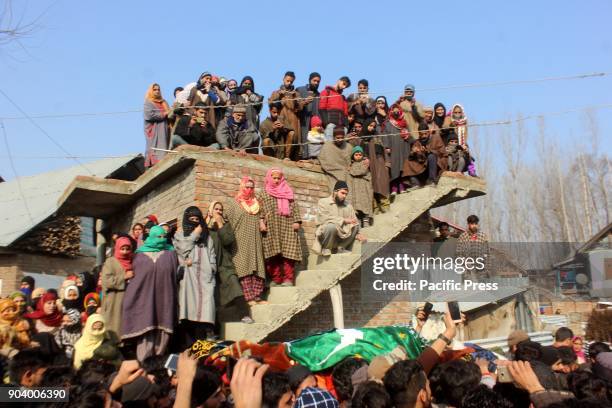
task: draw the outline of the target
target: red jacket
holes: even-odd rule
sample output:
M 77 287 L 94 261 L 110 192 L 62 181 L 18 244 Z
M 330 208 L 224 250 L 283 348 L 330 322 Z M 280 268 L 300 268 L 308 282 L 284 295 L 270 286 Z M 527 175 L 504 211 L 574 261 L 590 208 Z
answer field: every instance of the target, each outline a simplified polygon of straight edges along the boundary
M 348 116 L 348 105 L 345 97 L 331 86 L 326 86 L 324 90 L 320 93 L 319 110 L 335 110 L 343 112 L 345 116 Z

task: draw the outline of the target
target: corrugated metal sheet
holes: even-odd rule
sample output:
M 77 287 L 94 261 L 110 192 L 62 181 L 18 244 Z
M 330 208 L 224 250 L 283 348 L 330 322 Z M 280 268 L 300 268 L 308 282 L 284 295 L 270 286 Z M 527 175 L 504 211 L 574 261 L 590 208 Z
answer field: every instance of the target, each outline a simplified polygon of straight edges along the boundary
M 428 299 L 435 299 L 433 310 L 436 312 L 444 313 L 448 310 L 446 302 L 455 300 L 459 302 L 460 309 L 464 312 L 468 312 L 485 306 L 494 303 L 499 302 L 526 291 L 527 288 L 508 286 L 500 286 L 497 291 L 481 292 L 471 294 L 451 292 L 436 292 L 431 294 Z
M 69 184 L 79 175 L 106 177 L 139 155 L 130 155 L 125 157 L 104 159 L 85 164 L 86 168 L 90 170 L 92 175 L 82 166 L 76 166 L 37 175 L 19 178 L 27 206 L 27 211 L 16 180 L 0 183 L 0 223 L 4 226 L 0 232 L 0 247 L 8 246 L 41 222 L 45 220 L 57 210 L 57 201 Z
M 507 337 L 497 337 L 493 338 L 470 340 L 466 342 L 473 343 L 478 345 L 486 349 L 490 349 L 499 348 L 506 352 L 508 351 L 507 341 Z M 548 346 L 552 345 L 554 340 L 553 336 L 551 332 L 542 331 L 540 332 L 535 332 L 527 333 L 532 341 L 537 342 L 544 346 Z

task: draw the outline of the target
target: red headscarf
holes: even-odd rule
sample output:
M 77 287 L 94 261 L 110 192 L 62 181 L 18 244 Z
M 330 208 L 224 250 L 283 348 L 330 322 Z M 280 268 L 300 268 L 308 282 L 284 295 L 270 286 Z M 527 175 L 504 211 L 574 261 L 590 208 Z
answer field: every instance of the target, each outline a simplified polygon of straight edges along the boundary
M 407 121 L 406 121 L 403 110 L 400 107 L 397 103 L 393 104 L 389 110 L 389 121 L 396 127 L 402 129 L 404 129 L 408 127 Z M 393 113 L 394 108 L 397 108 L 395 107 L 399 108 L 399 113 L 397 117 Z
M 267 171 L 265 179 L 265 191 L 271 196 L 277 199 L 277 203 L 278 211 L 281 216 L 289 216 L 290 212 L 289 201 L 294 199 L 294 195 L 293 191 L 287 182 L 280 168 L 272 168 Z M 280 181 L 278 185 L 275 184 L 272 178 L 272 173 L 280 173 L 281 177 Z
M 242 207 L 246 212 L 252 215 L 259 213 L 259 204 L 257 198 L 255 197 L 255 193 L 254 189 L 247 189 L 246 184 L 250 182 L 255 184 L 253 179 L 248 176 L 244 176 L 241 180 L 240 185 L 240 189 L 238 193 L 235 197 L 235 199 Z
M 121 264 L 125 271 L 132 270 L 132 265 L 133 251 L 132 244 L 129 238 L 125 237 L 121 237 L 117 239 L 115 244 L 114 255 L 115 259 Z M 121 247 L 126 245 L 130 247 L 130 251 L 128 254 L 124 255 L 121 254 L 120 249 Z
M 53 293 L 45 293 L 39 300 L 37 304 L 36 309 L 34 312 L 25 315 L 23 316 L 29 319 L 36 319 L 41 320 L 44 325 L 51 327 L 59 327 L 62 322 L 63 315 L 57 308 L 53 313 L 49 315 L 44 312 L 44 304 L 49 301 L 57 301 L 57 296 Z

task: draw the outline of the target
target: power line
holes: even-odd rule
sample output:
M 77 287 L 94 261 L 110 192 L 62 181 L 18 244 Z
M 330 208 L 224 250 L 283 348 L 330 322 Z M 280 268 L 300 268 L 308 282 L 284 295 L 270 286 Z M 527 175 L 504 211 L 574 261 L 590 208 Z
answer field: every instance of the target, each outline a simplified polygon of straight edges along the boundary
M 612 72 L 594 72 L 567 76 L 549 77 L 534 79 L 516 80 L 454 85 L 418 89 L 418 92 L 432 92 L 436 91 L 458 89 L 481 88 L 539 83 L 545 82 L 583 79 L 600 78 L 612 75 Z M 32 118 L 41 119 L 66 118 L 83 117 L 116 116 L 137 113 L 143 113 L 144 109 L 133 109 L 104 112 L 78 112 L 55 114 L 26 115 L 22 112 L 23 116 L 1 117 L 0 120 L 18 120 L 27 119 L 32 120 Z M 384 91 L 378 91 L 376 92 L 369 90 L 368 95 L 377 94 L 396 93 L 398 90 Z M 241 103 L 240 106 L 259 106 L 268 102 L 259 102 Z M 206 109 L 224 109 L 235 105 L 219 105 L 217 106 L 207 106 Z M 284 98 L 278 101 L 302 101 L 308 98 L 298 97 L 296 98 Z M 329 96 L 325 96 L 311 97 L 314 99 L 321 99 L 338 97 L 336 94 Z M 163 110 L 161 109 L 152 109 L 155 110 Z M 353 92 L 349 94 L 357 94 Z
M 18 174 L 12 157 L 6 129 L 3 121 L 0 121 L 0 127 L 2 127 L 4 140 L 6 149 L 9 156 L 9 162 L 12 170 L 16 179 L 16 181 L 21 198 L 21 202 L 22 201 L 25 208 L 32 227 L 36 226 L 35 225 L 34 221 L 27 202 L 21 183 L 21 181 Z
M 489 121 L 474 123 L 468 123 L 467 127 L 473 128 L 480 127 L 508 126 L 517 123 L 550 116 L 557 116 L 572 113 L 591 110 L 607 109 L 612 108 L 612 104 L 604 104 L 600 105 L 591 105 L 582 107 L 550 112 L 544 112 L 532 114 L 514 119 Z M 80 156 L 76 155 L 56 156 L 49 155 L 47 156 L 12 156 L 13 158 L 24 159 L 38 159 L 36 160 L 50 159 L 112 159 L 125 157 L 125 155 L 116 156 L 112 155 L 88 155 Z M 279 145 L 275 145 L 275 147 L 297 146 L 308 145 L 312 143 L 298 143 Z M 392 133 L 390 134 L 384 134 L 374 135 L 377 137 L 384 137 L 401 135 L 401 133 Z M 175 152 L 177 151 L 166 149 L 153 149 L 158 151 Z M 444 130 L 451 129 L 454 127 L 444 127 L 437 130 Z M 212 152 L 220 152 L 223 150 L 211 151 Z M 8 157 L 6 156 L 0 156 L 1 157 Z M 0 201 L 0 203 L 5 201 Z
M 65 154 L 69 156 L 70 154 L 67 150 L 48 133 L 35 121 L 15 102 L 0 88 L 0 93 L 33 125 L 42 133 L 57 147 Z M 93 172 L 77 159 L 73 158 L 74 161 L 86 170 L 89 174 L 93 175 Z

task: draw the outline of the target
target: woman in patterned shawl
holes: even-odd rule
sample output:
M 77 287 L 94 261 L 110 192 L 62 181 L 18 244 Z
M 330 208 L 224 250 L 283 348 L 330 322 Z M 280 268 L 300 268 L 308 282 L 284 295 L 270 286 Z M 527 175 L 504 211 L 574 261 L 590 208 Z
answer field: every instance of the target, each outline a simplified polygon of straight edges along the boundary
M 259 196 L 262 214 L 265 219 L 267 232 L 263 234 L 263 247 L 266 260 L 266 270 L 272 281 L 271 285 L 293 286 L 294 280 L 295 263 L 302 261 L 302 252 L 298 232 L 301 226 L 301 218 L 298 206 L 294 199 L 294 194 L 280 168 L 272 168 L 267 171 L 265 182 L 265 189 Z
M 244 293 L 246 301 L 252 306 L 259 303 L 267 303 L 261 299 L 265 283 L 265 271 L 261 232 L 266 232 L 266 227 L 263 215 L 260 209 L 260 204 L 255 195 L 255 183 L 251 177 L 245 176 L 241 180 L 239 193 L 232 199 L 227 202 L 225 208 L 225 214 L 234 230 L 236 240 L 232 252 L 232 259 Z

